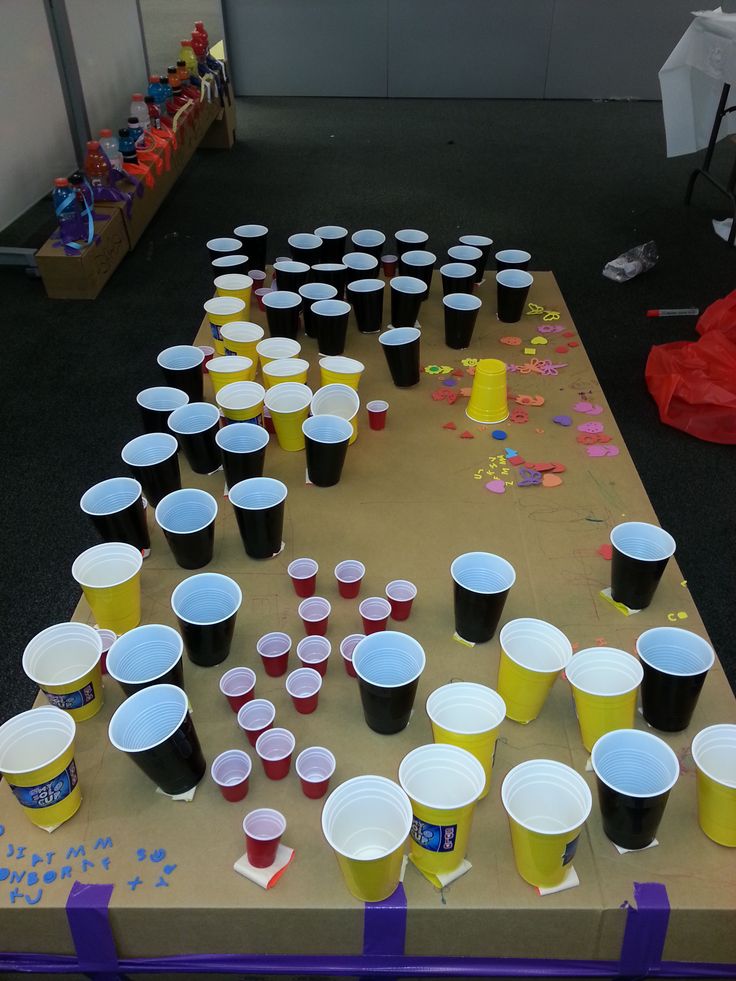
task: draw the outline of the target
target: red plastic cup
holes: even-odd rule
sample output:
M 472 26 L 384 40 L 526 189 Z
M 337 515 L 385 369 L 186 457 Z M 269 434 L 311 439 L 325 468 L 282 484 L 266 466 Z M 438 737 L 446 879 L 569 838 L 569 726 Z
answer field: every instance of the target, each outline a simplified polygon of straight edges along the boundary
M 363 563 L 355 560 L 346 560 L 341 562 L 336 566 L 334 571 L 337 582 L 340 596 L 344 598 L 355 598 L 359 593 L 362 581 L 365 574 L 365 567 Z
M 265 271 L 253 269 L 248 271 L 247 275 L 253 280 L 253 289 L 256 290 L 264 287 L 265 283 L 266 275 Z
M 391 612 L 391 605 L 387 600 L 381 597 L 368 597 L 359 604 L 359 612 L 362 618 L 364 631 L 366 635 L 385 630 L 387 625 L 388 618 Z
M 268 729 L 258 737 L 255 748 L 262 762 L 265 774 L 269 779 L 276 780 L 284 779 L 289 773 L 295 742 L 295 738 L 289 730 L 277 727 Z
M 353 653 L 357 645 L 365 636 L 365 634 L 359 634 L 355 633 L 348 636 L 341 641 L 340 648 L 340 652 L 342 656 L 346 672 L 349 676 L 355 678 L 357 674 L 353 665 Z
M 327 631 L 329 615 L 331 611 L 331 605 L 327 600 L 321 597 L 314 596 L 304 600 L 299 604 L 298 611 L 303 623 L 305 631 L 310 636 L 317 635 L 324 636 Z
M 304 795 L 311 799 L 321 799 L 328 791 L 330 779 L 334 773 L 336 765 L 335 757 L 328 749 L 318 746 L 306 748 L 298 755 L 295 765 L 301 784 Z
M 385 428 L 387 412 L 390 404 L 384 400 L 374 400 L 367 403 L 366 408 L 368 412 L 369 421 L 369 425 L 372 430 L 382 430 Z
M 255 693 L 256 675 L 252 669 L 245 667 L 236 667 L 230 669 L 223 674 L 219 684 L 220 690 L 226 697 L 233 711 L 237 713 L 244 704 L 254 698 Z
M 208 374 L 208 363 L 211 361 L 215 354 L 215 350 L 213 347 L 205 345 L 199 345 L 199 349 L 204 352 L 204 359 L 202 363 L 202 370 L 204 374 Z
M 286 690 L 291 697 L 295 708 L 301 714 L 311 714 L 317 709 L 319 694 L 322 684 L 322 677 L 315 669 L 308 667 L 297 669 L 289 674 L 286 681 Z
M 279 844 L 286 827 L 286 821 L 281 813 L 273 809 L 261 808 L 248 813 L 243 822 L 243 828 L 246 840 L 246 852 L 249 863 L 256 868 L 267 868 L 274 863 Z
M 251 745 L 255 747 L 258 737 L 272 727 L 275 717 L 275 707 L 271 701 L 264 699 L 255 699 L 245 704 L 238 712 L 237 717 L 238 724 L 245 733 Z
M 263 414 L 263 423 L 264 427 L 268 433 L 272 435 L 275 434 L 275 430 L 272 418 L 268 409 L 269 408 L 264 407 Z
M 394 276 L 396 275 L 398 260 L 397 256 L 388 254 L 381 256 L 382 271 L 385 277 L 390 280 Z
M 330 641 L 323 636 L 314 635 L 303 638 L 297 645 L 297 656 L 304 667 L 315 669 L 322 677 L 327 673 L 328 661 L 331 651 Z
M 101 671 L 104 676 L 107 672 L 106 658 L 110 648 L 117 638 L 117 634 L 108 629 L 100 628 L 95 628 L 102 642 L 102 650 L 100 662 Z
M 258 641 L 256 647 L 261 658 L 267 675 L 271 677 L 281 677 L 287 672 L 289 655 L 292 644 L 291 638 L 283 632 L 269 632 L 261 637 Z
M 287 571 L 292 581 L 296 595 L 303 598 L 307 598 L 313 596 L 316 588 L 316 578 L 318 570 L 318 563 L 312 559 L 306 558 L 300 558 L 292 561 L 288 566 Z
M 252 767 L 250 758 L 246 752 L 239 750 L 228 750 L 217 756 L 211 766 L 211 775 L 213 780 L 218 786 L 225 800 L 232 802 L 236 802 L 245 798 L 248 792 L 250 771 Z
M 263 298 L 265 294 L 271 292 L 270 287 L 260 287 L 255 290 L 255 294 L 258 306 L 260 311 L 265 312 L 266 308 L 264 303 Z
M 389 583 L 385 589 L 386 596 L 390 604 L 391 610 L 391 618 L 396 621 L 402 621 L 408 619 L 411 612 L 413 601 L 417 594 L 417 587 L 412 583 L 405 580 L 394 580 Z

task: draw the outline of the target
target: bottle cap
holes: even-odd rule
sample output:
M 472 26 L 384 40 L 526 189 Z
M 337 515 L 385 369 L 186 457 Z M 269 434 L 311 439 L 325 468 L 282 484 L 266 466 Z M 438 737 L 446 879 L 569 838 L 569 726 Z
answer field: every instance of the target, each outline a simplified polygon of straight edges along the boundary
M 124 137 L 126 137 L 130 135 L 130 130 L 126 127 L 124 128 L 119 129 L 119 136 Z
M 100 146 L 99 141 L 95 140 L 91 140 L 86 143 L 87 151 L 93 151 L 98 150 Z
M 168 73 L 175 73 L 176 71 L 176 67 L 174 66 L 169 66 L 167 70 Z
M 144 101 L 147 105 L 151 105 L 155 104 L 155 100 L 153 96 L 148 95 L 144 97 Z
M 183 59 L 177 61 L 177 67 L 186 67 L 186 63 Z
M 158 82 L 160 82 L 160 77 L 156 75 L 150 75 L 149 78 L 149 83 L 154 84 Z
M 137 116 L 129 116 L 127 122 L 132 125 L 130 126 L 138 127 L 139 125 L 139 120 Z
M 57 187 L 61 187 L 68 186 L 69 182 L 68 178 L 64 177 L 54 178 L 54 185 Z
M 76 185 L 84 183 L 84 177 L 82 173 L 77 171 L 70 175 L 69 180 L 69 184 Z
M 104 128 L 99 131 L 100 138 L 108 138 L 112 136 L 112 129 Z
M 132 100 L 137 101 L 142 101 L 143 97 L 142 93 L 133 93 L 132 98 Z

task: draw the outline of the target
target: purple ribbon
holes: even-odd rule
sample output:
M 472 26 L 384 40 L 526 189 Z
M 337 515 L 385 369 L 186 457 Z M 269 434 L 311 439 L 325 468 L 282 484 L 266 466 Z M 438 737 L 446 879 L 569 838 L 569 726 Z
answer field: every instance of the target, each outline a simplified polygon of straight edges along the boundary
M 403 955 L 405 948 L 405 942 L 407 918 L 407 901 L 403 885 L 399 883 L 398 887 L 390 897 L 380 902 L 365 902 L 364 918 L 363 955 Z
M 665 886 L 659 883 L 638 883 L 634 882 L 634 897 L 636 908 L 626 903 L 627 915 L 620 959 L 619 977 L 645 977 L 660 968 L 669 921 L 670 907 Z
M 66 909 L 67 919 L 75 948 L 80 971 L 97 979 L 119 979 L 117 951 L 108 916 L 108 909 L 114 886 L 110 884 L 99 885 L 93 884 L 84 884 L 77 881 L 73 885 L 67 898 Z

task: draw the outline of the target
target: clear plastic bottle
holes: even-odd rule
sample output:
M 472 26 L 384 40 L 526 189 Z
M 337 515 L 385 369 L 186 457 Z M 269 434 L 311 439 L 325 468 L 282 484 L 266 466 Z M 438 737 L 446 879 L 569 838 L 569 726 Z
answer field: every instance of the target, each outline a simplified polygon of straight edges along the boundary
M 118 170 L 122 170 L 123 160 L 121 153 L 120 153 L 118 140 L 115 138 L 111 129 L 101 129 L 99 132 L 99 140 L 100 146 L 106 155 L 112 167 Z
M 603 276 L 618 282 L 627 281 L 654 267 L 659 259 L 656 243 L 652 240 L 628 251 L 607 263 L 603 270 Z
M 133 93 L 129 113 L 131 117 L 136 116 L 140 125 L 145 132 L 150 128 L 150 124 L 148 112 L 142 93 Z
M 89 182 L 93 190 L 107 186 L 110 178 L 110 164 L 104 153 L 101 152 L 100 143 L 95 140 L 86 143 L 87 151 L 84 166 L 84 171 Z

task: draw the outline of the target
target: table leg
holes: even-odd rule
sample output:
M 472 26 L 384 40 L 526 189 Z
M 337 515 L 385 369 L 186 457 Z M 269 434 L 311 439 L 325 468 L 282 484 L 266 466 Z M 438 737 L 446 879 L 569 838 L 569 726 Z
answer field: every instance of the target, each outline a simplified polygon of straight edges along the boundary
M 726 112 L 726 104 L 730 91 L 730 84 L 724 83 L 705 155 L 703 166 L 692 171 L 689 179 L 685 197 L 685 204 L 689 204 L 691 199 L 695 183 L 697 178 L 700 174 L 708 175 L 709 170 L 718 136 L 722 119 Z

